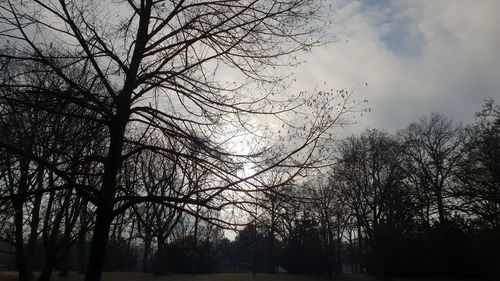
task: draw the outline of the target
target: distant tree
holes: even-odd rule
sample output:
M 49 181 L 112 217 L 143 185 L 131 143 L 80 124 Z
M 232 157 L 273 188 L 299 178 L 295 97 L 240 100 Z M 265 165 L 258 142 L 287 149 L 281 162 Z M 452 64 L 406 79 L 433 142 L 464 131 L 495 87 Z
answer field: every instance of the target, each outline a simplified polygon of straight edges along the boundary
M 465 147 L 465 151 L 462 155 L 456 175 L 459 179 L 459 184 L 460 188 L 456 194 L 464 197 L 468 206 L 468 211 L 479 216 L 488 224 L 495 227 L 500 227 L 500 106 L 495 104 L 493 100 L 489 100 L 485 102 L 482 110 L 476 114 L 476 123 L 467 128 L 467 134 L 468 140 Z
M 288 176 L 289 168 L 285 167 L 280 169 L 276 169 L 270 173 L 267 173 L 260 178 L 263 186 L 270 188 L 265 188 L 254 196 L 253 200 L 257 201 L 259 206 L 258 213 L 253 214 L 256 220 L 257 220 L 262 231 L 267 240 L 266 245 L 268 252 L 259 254 L 268 257 L 267 264 L 267 272 L 273 274 L 276 272 L 276 268 L 279 264 L 280 240 L 283 236 L 285 231 L 283 219 L 287 210 L 298 198 L 290 194 L 295 188 L 293 180 L 286 183 L 282 180 Z
M 382 276 L 388 273 L 387 266 L 390 262 L 390 255 L 391 235 L 398 233 L 402 235 L 407 226 L 411 226 L 411 214 L 412 206 L 411 201 L 407 200 L 403 182 L 406 176 L 401 164 L 403 159 L 401 147 L 395 138 L 384 132 L 376 130 L 366 130 L 358 136 L 352 136 L 341 143 L 339 150 L 339 163 L 337 181 L 343 188 L 346 198 L 346 202 L 352 210 L 359 228 L 358 237 L 368 249 L 369 257 L 367 266 L 370 273 Z
M 339 274 L 342 270 L 342 263 L 341 256 L 343 235 L 347 225 L 348 216 L 350 211 L 344 197 L 343 190 L 340 183 L 336 181 L 334 174 L 331 176 L 325 176 L 312 180 L 307 183 L 307 188 L 310 201 L 306 206 L 315 213 L 315 217 L 319 220 L 319 227 L 326 259 L 326 267 L 329 277 L 332 277 L 333 273 Z
M 322 274 L 325 272 L 326 264 L 326 258 L 321 239 L 320 230 L 318 226 L 318 221 L 310 214 L 306 212 L 304 215 L 296 219 L 296 222 L 289 237 L 284 243 L 284 267 L 288 272 L 298 274 Z
M 44 263 L 43 268 L 38 280 L 41 281 L 49 281 L 56 264 L 62 261 L 66 261 L 66 257 L 76 238 L 76 224 L 80 214 L 82 201 L 81 197 L 77 196 L 73 189 L 66 189 L 58 192 L 50 192 L 47 201 L 45 213 L 43 217 L 42 238 L 44 249 Z M 67 264 L 63 263 L 62 275 L 67 275 Z M 53 175 L 49 174 L 49 182 L 54 183 Z
M 264 259 L 258 259 L 258 256 L 263 254 L 263 252 L 258 250 L 265 240 L 265 233 L 258 229 L 255 223 L 250 223 L 239 231 L 235 239 L 233 248 L 235 253 L 236 263 L 243 267 L 243 270 L 255 272 L 260 271 L 264 269 L 258 263 Z
M 454 125 L 451 120 L 438 113 L 432 113 L 431 115 L 423 117 L 416 122 L 411 123 L 406 129 L 401 131 L 399 135 L 401 136 L 404 147 L 404 152 L 407 157 L 406 168 L 410 173 L 417 188 L 416 195 L 420 194 L 423 207 L 427 208 L 425 221 L 429 223 L 434 214 L 433 210 L 437 210 L 437 221 L 444 224 L 449 214 L 449 210 L 446 205 L 453 188 L 452 178 L 453 172 L 462 156 L 464 145 L 464 136 L 463 129 L 458 125 Z
M 21 279 L 30 277 L 31 273 L 40 261 L 44 262 L 44 270 L 40 280 L 48 279 L 56 263 L 64 258 L 73 236 L 76 220 L 81 208 L 80 201 L 81 197 L 75 198 L 74 190 L 78 185 L 69 185 L 65 179 L 71 179 L 74 183 L 79 181 L 86 175 L 86 181 L 90 183 L 92 177 L 88 175 L 92 166 L 87 163 L 84 156 L 91 150 L 100 149 L 88 140 L 90 135 L 98 141 L 101 130 L 90 122 L 78 122 L 64 115 L 54 115 L 37 107 L 38 104 L 50 104 L 54 110 L 74 110 L 69 103 L 56 103 L 49 97 L 45 97 L 42 92 L 37 92 L 32 95 L 27 95 L 15 88 L 1 88 L 0 95 L 1 110 L 0 129 L 2 135 L 3 153 L 2 169 L 4 173 L 1 178 L 0 201 L 7 202 L 16 210 L 12 215 L 15 220 L 15 235 L 12 236 L 16 244 L 17 265 Z M 39 72 L 33 72 L 32 65 L 24 67 L 26 81 L 34 86 L 45 85 L 53 91 L 58 91 L 57 81 L 52 76 Z M 63 173 L 55 173 L 43 165 L 49 161 L 60 163 L 59 172 L 64 171 L 64 178 L 59 177 Z M 68 201 L 63 208 L 58 208 L 56 202 Z M 46 255 L 44 259 L 40 259 L 40 249 L 41 245 Z M 40 245 L 39 238 L 43 238 L 44 243 Z M 70 197 L 62 196 L 63 192 Z M 54 248 L 56 242 L 59 246 Z

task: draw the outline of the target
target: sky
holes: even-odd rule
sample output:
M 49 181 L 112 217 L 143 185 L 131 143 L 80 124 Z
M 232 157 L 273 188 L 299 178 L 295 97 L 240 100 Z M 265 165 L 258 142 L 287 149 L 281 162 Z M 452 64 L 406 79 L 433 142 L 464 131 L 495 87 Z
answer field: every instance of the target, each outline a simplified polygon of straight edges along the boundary
M 393 0 L 380 0 L 348 1 L 341 0 L 332 2 L 328 17 L 332 22 L 328 35 L 332 42 L 305 55 L 306 62 L 296 69 L 297 87 L 305 90 L 327 88 L 355 90 L 355 97 L 368 100 L 372 111 L 357 119 L 358 124 L 352 130 L 359 131 L 367 127 L 387 130 L 392 132 L 405 127 L 411 122 L 434 111 L 440 112 L 458 122 L 471 123 L 475 112 L 479 111 L 485 99 L 492 98 L 500 103 L 500 5 L 500 1 L 434 0 L 417 1 Z

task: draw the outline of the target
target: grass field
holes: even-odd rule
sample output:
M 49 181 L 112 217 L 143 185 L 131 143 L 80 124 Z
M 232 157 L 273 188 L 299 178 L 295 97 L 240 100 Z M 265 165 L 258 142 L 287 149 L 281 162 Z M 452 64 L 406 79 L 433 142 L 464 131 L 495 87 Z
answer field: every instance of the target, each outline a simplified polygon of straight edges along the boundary
M 257 274 L 255 277 L 250 274 L 221 274 L 199 275 L 176 275 L 156 276 L 149 274 L 126 272 L 116 272 L 114 273 L 103 273 L 103 277 L 102 281 L 309 281 L 324 281 L 328 280 L 341 281 L 373 281 L 377 279 L 366 277 L 337 277 L 332 279 L 328 279 L 321 277 L 313 277 L 297 275 L 279 275 Z M 68 277 L 58 277 L 56 272 L 51 280 L 56 281 L 79 281 L 83 280 L 83 275 L 73 273 Z M 0 272 L 0 281 L 12 281 L 17 280 L 17 274 L 13 272 Z
M 331 280 L 324 277 L 316 277 L 296 275 L 278 275 L 258 274 L 255 277 L 250 274 L 221 274 L 199 275 L 177 275 L 155 276 L 150 274 L 127 272 L 116 272 L 112 273 L 103 273 L 102 281 L 328 281 L 379 281 L 376 278 L 364 276 L 353 276 L 349 275 L 333 277 Z M 54 281 L 83 281 L 83 275 L 73 273 L 66 277 L 58 277 L 56 272 L 51 280 Z M 0 281 L 13 281 L 17 280 L 17 274 L 13 272 L 0 272 Z M 395 278 L 391 281 L 436 281 L 429 279 L 403 279 Z M 445 279 L 441 279 L 438 281 L 457 281 L 459 280 Z M 466 280 L 469 281 L 475 281 L 473 280 Z

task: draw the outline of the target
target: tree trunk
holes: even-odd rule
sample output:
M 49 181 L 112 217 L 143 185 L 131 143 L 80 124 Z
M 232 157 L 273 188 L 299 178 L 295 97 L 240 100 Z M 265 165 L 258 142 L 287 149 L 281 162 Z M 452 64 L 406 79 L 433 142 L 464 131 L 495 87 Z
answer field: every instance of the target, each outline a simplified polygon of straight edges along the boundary
M 85 278 L 85 281 L 100 281 L 108 242 L 108 237 L 111 224 L 113 220 L 114 202 L 116 190 L 116 179 L 122 165 L 122 152 L 126 127 L 130 116 L 130 101 L 132 93 L 136 86 L 137 76 L 143 55 L 148 39 L 148 31 L 150 20 L 152 1 L 148 0 L 140 11 L 135 47 L 132 56 L 129 69 L 126 76 L 122 90 L 118 96 L 116 102 L 116 114 L 111 118 L 109 126 L 110 142 L 107 155 L 104 164 L 104 169 L 101 195 L 99 196 L 96 211 L 96 220 L 89 257 L 89 261 Z
M 146 273 L 151 271 L 150 267 L 151 263 L 150 264 L 151 256 L 151 244 L 152 236 L 151 231 L 148 226 L 145 226 L 144 229 L 145 234 L 144 243 L 144 249 L 142 263 L 142 273 Z M 147 222 L 151 221 L 149 219 L 149 213 L 150 212 L 146 211 L 146 217 L 145 221 Z M 138 226 L 140 227 L 140 223 Z
M 18 269 L 20 281 L 25 281 L 29 280 L 30 276 L 30 272 L 29 265 L 25 253 L 25 249 L 23 232 L 24 222 L 24 215 L 23 210 L 24 198 L 20 199 L 14 199 L 13 205 L 15 210 L 14 220 L 15 226 L 15 237 L 16 257 L 16 261 Z M 20 194 L 24 193 L 28 191 L 28 177 L 29 161 L 21 158 L 19 162 L 20 174 L 19 185 L 18 190 Z
M 342 236 L 341 232 L 340 227 L 339 227 L 337 235 L 337 256 L 336 260 L 337 268 L 336 272 L 337 274 L 341 274 L 343 273 L 342 262 Z
M 87 205 L 86 201 L 82 204 L 82 208 L 80 216 L 80 231 L 78 234 L 78 240 L 77 244 L 78 252 L 78 271 L 81 275 L 85 273 L 86 265 L 86 241 L 87 225 L 86 227 L 87 219 L 86 220 L 87 212 Z
M 165 239 L 161 238 L 159 238 L 158 248 L 157 255 L 157 262 L 156 269 L 155 271 L 156 275 L 164 275 L 167 273 L 166 264 L 167 264 L 166 257 L 167 254 L 165 244 L 164 246 Z
M 193 240 L 194 238 L 194 254 L 193 261 L 192 272 L 193 274 L 197 274 L 198 268 L 198 229 L 199 219 L 197 215 L 195 218 Z M 199 212 L 199 206 L 197 206 L 196 213 L 198 216 Z
M 111 121 L 110 130 L 110 143 L 107 156 L 104 162 L 104 171 L 102 179 L 102 188 L 101 193 L 98 199 L 96 211 L 96 219 L 92 241 L 89 255 L 89 259 L 85 281 L 100 281 L 107 247 L 110 228 L 114 217 L 114 202 L 116 190 L 116 180 L 122 165 L 122 153 L 125 130 L 130 112 L 130 104 L 129 106 L 130 94 L 119 98 L 117 113 Z
M 257 266 L 256 268 L 257 258 L 257 232 L 256 223 L 254 226 L 253 237 L 252 256 L 252 276 L 256 277 Z
M 62 277 L 67 277 L 69 275 L 68 270 L 68 257 L 66 257 L 60 261 L 60 269 L 59 276 Z
M 151 249 L 151 243 L 148 239 L 148 241 L 145 241 L 144 248 L 142 264 L 142 272 L 145 273 L 150 272 L 149 266 L 149 262 Z
M 111 225 L 113 218 L 113 207 L 115 192 L 116 177 L 119 169 L 121 153 L 121 145 L 120 143 L 119 157 L 108 157 L 107 161 L 108 167 L 105 171 L 103 177 L 103 192 L 96 210 L 96 220 L 91 244 L 85 281 L 99 281 L 101 277 L 106 251 L 108 244 L 108 238 Z M 113 144 L 111 144 L 110 151 L 110 155 L 113 150 L 112 148 Z
M 78 239 L 78 273 L 83 274 L 85 273 L 85 267 L 86 269 L 85 262 L 85 239 L 80 239 L 82 238 Z
M 364 263 L 362 255 L 363 245 L 361 227 L 358 222 L 357 229 L 357 236 L 358 240 L 357 247 L 357 253 L 358 269 L 358 273 L 363 273 L 365 272 Z
M 330 279 L 333 275 L 333 272 L 336 267 L 335 252 L 335 248 L 333 236 L 333 231 L 331 225 L 329 221 L 326 221 L 326 234 L 325 241 L 326 239 L 327 260 L 327 266 L 328 276 Z M 329 220 L 328 216 L 325 216 L 325 220 Z
M 440 225 L 444 223 L 446 219 L 445 214 L 443 200 L 442 188 L 440 187 L 439 186 L 436 190 L 436 196 L 438 208 L 438 213 Z
M 275 258 L 276 260 L 275 237 L 275 224 L 276 224 L 274 200 L 273 200 L 271 208 L 271 215 L 270 236 L 270 269 L 269 273 L 271 274 L 275 274 L 276 263 Z
M 24 248 L 23 229 L 23 217 L 22 202 L 16 201 L 14 203 L 15 213 L 14 217 L 15 225 L 15 237 L 16 259 L 16 263 L 19 275 L 19 281 L 29 281 L 29 273 L 28 266 L 26 260 Z
M 99 281 L 101 277 L 108 241 L 108 236 L 112 220 L 112 214 L 109 207 L 101 206 L 96 209 L 97 214 L 91 246 L 86 274 L 85 281 Z
M 30 225 L 30 234 L 28 240 L 27 253 L 29 260 L 27 260 L 28 265 L 28 269 L 30 277 L 34 277 L 32 273 L 35 266 L 36 250 L 38 234 L 38 229 L 40 218 L 39 214 L 41 205 L 42 198 L 42 194 L 38 194 L 35 198 L 33 203 L 32 218 Z M 37 172 L 37 179 L 36 177 L 37 185 L 37 190 L 43 190 L 43 179 L 44 169 L 40 167 Z
M 333 272 L 332 265 L 333 267 L 332 252 L 331 238 L 328 232 L 325 236 L 325 243 L 327 263 L 327 272 L 328 278 L 331 278 L 333 276 Z
M 349 231 L 349 235 L 348 240 L 349 244 L 350 260 L 351 270 L 351 274 L 355 274 L 357 273 L 356 268 L 355 253 L 353 245 L 352 236 L 352 232 L 350 228 Z
M 47 260 L 43 269 L 38 279 L 38 281 L 50 281 L 52 273 L 54 266 L 53 261 L 51 261 Z

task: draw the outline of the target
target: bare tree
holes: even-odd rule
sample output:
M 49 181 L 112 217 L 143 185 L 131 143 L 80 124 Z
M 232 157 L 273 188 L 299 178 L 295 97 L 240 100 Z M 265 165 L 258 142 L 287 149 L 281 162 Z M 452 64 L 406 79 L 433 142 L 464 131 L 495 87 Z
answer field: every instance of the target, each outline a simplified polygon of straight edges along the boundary
M 33 165 L 30 159 L 20 156 L 10 154 L 4 151 L 2 167 L 3 169 L 1 194 L 6 200 L 13 210 L 14 231 L 13 240 L 16 250 L 16 263 L 20 273 L 20 280 L 27 280 L 31 274 L 30 263 L 30 255 L 26 253 L 26 249 L 33 254 L 38 233 L 38 219 L 37 212 L 39 212 L 41 196 L 36 196 L 33 203 L 33 208 L 31 208 L 31 198 L 25 194 L 33 191 L 40 186 L 35 183 L 35 178 L 39 183 L 39 177 L 33 169 Z M 38 153 L 36 143 L 39 139 L 37 133 L 34 129 L 40 119 L 35 111 L 18 106 L 14 103 L 4 103 L 2 107 L 2 117 L 0 126 L 4 141 L 31 153 Z M 32 211 L 34 215 L 26 219 L 27 214 Z M 26 237 L 25 232 L 31 227 L 30 234 Z M 25 250 L 25 240 L 28 240 L 28 246 Z
M 4 1 L 1 5 L 0 19 L 2 30 L 0 37 L 5 51 L 1 53 L 4 69 L 9 69 L 11 75 L 1 87 L 19 89 L 26 94 L 33 94 L 34 89 L 46 96 L 74 105 L 73 111 L 54 110 L 36 103 L 38 108 L 83 120 L 90 120 L 106 127 L 105 153 L 86 159 L 101 167 L 101 181 L 97 187 L 77 182 L 55 163 L 3 143 L 1 146 L 35 161 L 66 181 L 83 197 L 96 206 L 95 223 L 86 277 L 87 281 L 100 279 L 110 228 L 115 216 L 130 207 L 149 202 L 176 209 L 180 203 L 218 210 L 236 202 L 227 201 L 226 191 L 245 192 L 250 188 L 258 188 L 258 182 L 252 182 L 254 175 L 261 174 L 281 165 L 296 167 L 290 178 L 311 161 L 311 153 L 317 146 L 321 136 L 348 110 L 345 98 L 326 93 L 321 101 L 313 99 L 302 100 L 291 96 L 283 99 L 278 96 L 281 75 L 270 74 L 276 67 L 293 64 L 294 52 L 309 49 L 318 43 L 314 38 L 318 29 L 308 22 L 316 18 L 321 2 L 309 0 L 279 1 L 155 1 L 151 0 L 121 1 L 110 4 L 97 1 L 35 1 L 28 2 Z M 147 151 L 169 158 L 193 161 L 210 171 L 219 184 L 180 196 L 144 195 L 120 188 L 118 180 L 125 161 Z M 284 126 L 297 133 L 302 140 L 277 159 L 273 159 L 246 177 L 236 172 L 249 163 L 263 163 L 261 152 L 268 147 L 259 138 L 265 134 L 265 128 L 256 129 L 251 126 L 260 116 L 283 121 Z M 34 71 L 49 73 L 59 79 L 58 91 L 27 83 L 24 72 L 12 66 L 26 63 L 37 65 Z M 317 110 L 298 128 L 286 114 L 306 103 L 315 103 Z M 257 136 L 259 149 L 240 154 L 230 148 L 241 134 Z M 199 146 L 200 156 L 187 155 L 182 146 L 189 143 Z M 229 83 L 223 74 L 234 70 L 238 71 L 241 83 Z M 174 151 L 168 142 L 177 142 L 181 147 Z
M 461 127 L 453 125 L 452 121 L 437 113 L 434 113 L 427 117 L 422 117 L 419 121 L 412 123 L 404 130 L 400 132 L 405 148 L 406 155 L 408 156 L 407 168 L 413 176 L 417 176 L 413 182 L 417 183 L 419 187 L 417 193 L 428 195 L 427 201 L 422 202 L 429 208 L 436 205 L 437 211 L 437 218 L 440 223 L 444 223 L 448 215 L 448 211 L 446 205 L 447 198 L 450 194 L 452 187 L 452 183 L 451 179 L 453 172 L 462 156 L 464 145 L 464 135 Z M 432 216 L 432 210 L 426 213 Z
M 76 239 L 77 234 L 75 225 L 79 217 L 80 213 L 82 201 L 81 197 L 75 196 L 74 189 L 66 189 L 56 192 L 54 191 L 50 192 L 45 207 L 43 219 L 42 237 L 45 253 L 44 265 L 38 281 L 49 281 L 55 266 L 57 263 L 65 260 L 68 252 Z M 54 183 L 53 175 L 49 174 L 51 186 Z
M 273 188 L 264 189 L 260 192 L 254 195 L 259 207 L 259 212 L 255 214 L 255 217 L 266 231 L 265 235 L 268 242 L 268 249 L 269 265 L 268 272 L 272 274 L 276 273 L 276 268 L 278 265 L 278 238 L 284 234 L 283 217 L 285 210 L 294 203 L 289 201 L 296 201 L 297 198 L 289 196 L 293 188 L 294 183 L 292 182 L 279 186 L 279 183 L 282 183 L 282 178 L 287 176 L 288 168 L 283 168 L 281 169 L 277 169 L 271 173 L 266 174 L 261 180 L 263 182 L 263 186 L 278 186 Z
M 493 100 L 489 100 L 485 102 L 482 110 L 476 114 L 476 123 L 466 129 L 467 137 L 465 151 L 462 155 L 457 169 L 455 175 L 459 180 L 460 188 L 453 193 L 465 199 L 468 207 L 467 211 L 484 219 L 486 223 L 495 226 L 500 225 L 500 106 L 495 104 Z
M 341 257 L 342 243 L 344 232 L 347 227 L 348 216 L 350 211 L 344 195 L 344 191 L 340 181 L 335 180 L 335 176 L 333 173 L 329 176 L 322 175 L 308 182 L 307 184 L 310 201 L 307 205 L 310 209 L 316 212 L 316 216 L 319 220 L 324 249 L 326 253 L 326 263 L 328 275 L 330 278 L 335 271 L 336 274 L 342 273 L 342 262 Z
M 359 135 L 348 138 L 339 147 L 339 163 L 336 180 L 344 191 L 345 201 L 354 214 L 358 228 L 357 239 L 364 245 L 359 245 L 360 248 L 367 247 L 370 259 L 369 264 L 373 268 L 369 268 L 370 272 L 380 275 L 385 275 L 384 262 L 389 256 L 383 243 L 387 243 L 385 235 L 388 228 L 396 227 L 397 223 L 405 225 L 405 210 L 412 210 L 412 205 L 398 196 L 404 187 L 403 181 L 406 176 L 401 164 L 402 160 L 401 148 L 395 139 L 386 133 L 376 130 L 366 130 Z M 403 204 L 403 209 L 394 207 L 398 203 Z

